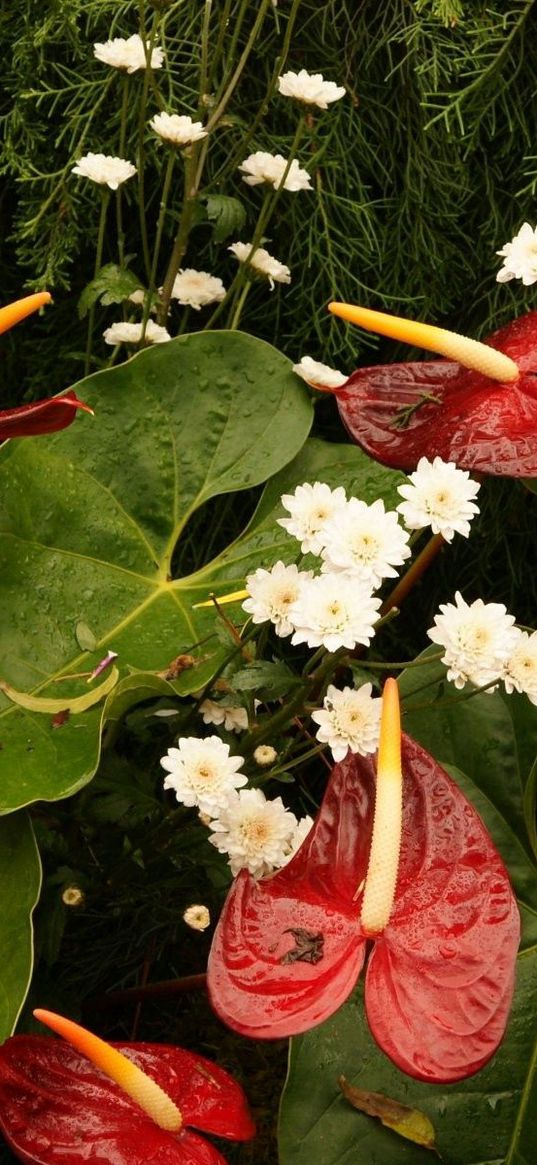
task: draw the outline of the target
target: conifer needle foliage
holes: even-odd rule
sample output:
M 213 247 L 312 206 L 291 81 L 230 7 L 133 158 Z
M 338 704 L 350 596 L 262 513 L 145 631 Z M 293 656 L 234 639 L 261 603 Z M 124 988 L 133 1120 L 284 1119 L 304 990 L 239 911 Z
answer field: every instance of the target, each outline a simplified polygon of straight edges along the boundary
M 329 297 L 412 311 L 415 315 L 484 333 L 524 309 L 524 290 L 494 285 L 495 251 L 532 214 L 537 112 L 533 98 L 537 71 L 536 17 L 534 0 L 493 0 L 486 7 L 474 0 L 396 0 L 392 3 L 297 0 L 292 4 L 268 5 L 207 159 L 184 264 L 213 272 L 229 284 L 237 267 L 225 247 L 244 218 L 243 239 L 255 228 L 260 194 L 245 187 L 236 168 L 250 150 L 289 153 L 297 112 L 275 93 L 277 76 L 286 68 L 318 71 L 347 88 L 347 97 L 321 116 L 309 116 L 299 158 L 312 174 L 313 191 L 279 201 L 269 228 L 268 248 L 293 272 L 292 284 L 270 296 L 266 284 L 255 284 L 244 307 L 240 326 L 277 342 L 296 360 L 305 351 L 351 370 L 357 359 L 356 342 L 325 318 L 324 305 Z M 15 10 L 1 14 L 4 140 L 0 160 L 4 181 L 4 282 L 51 287 L 64 306 L 64 351 L 60 355 L 47 327 L 40 328 L 40 385 L 49 367 L 58 389 L 79 370 L 86 329 L 74 316 L 73 303 L 92 276 L 99 217 L 96 193 L 70 174 L 74 159 L 89 151 L 118 154 L 122 144 L 144 172 L 144 203 L 149 247 L 154 240 L 166 155 L 146 121 L 162 108 L 211 117 L 230 65 L 239 63 L 261 8 L 238 0 L 192 5 L 179 1 L 58 0 L 53 6 L 22 0 Z M 157 73 L 129 78 L 93 59 L 93 43 L 136 32 L 157 39 L 165 51 L 165 67 Z M 133 187 L 124 191 L 122 225 L 109 216 L 102 263 L 118 262 L 118 226 L 124 234 L 123 262 L 143 279 L 144 232 Z M 181 202 L 180 166 L 164 227 L 163 252 L 173 244 Z M 200 53 L 205 21 L 210 54 Z M 111 314 L 99 310 L 96 324 L 109 324 Z M 29 370 L 25 386 L 37 387 L 37 374 Z M 97 358 L 108 355 L 97 338 Z M 18 350 L 17 381 L 24 363 Z M 187 328 L 204 323 L 190 317 Z M 140 128 L 143 103 L 148 114 Z

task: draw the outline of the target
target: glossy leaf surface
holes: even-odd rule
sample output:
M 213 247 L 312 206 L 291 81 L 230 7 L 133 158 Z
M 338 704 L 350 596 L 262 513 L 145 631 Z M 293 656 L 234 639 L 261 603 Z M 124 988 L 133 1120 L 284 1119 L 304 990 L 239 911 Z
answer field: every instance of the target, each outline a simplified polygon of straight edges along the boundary
M 423 455 L 430 460 L 437 456 L 467 469 L 504 476 L 537 476 L 537 312 L 531 312 L 494 333 L 486 342 L 510 356 L 519 366 L 522 375 L 512 384 L 501 384 L 451 362 L 441 360 L 370 367 L 356 371 L 337 395 L 340 414 L 350 434 L 372 457 L 389 466 L 411 470 Z M 412 414 L 404 428 L 396 423 L 401 410 L 418 405 L 424 394 L 433 394 L 440 402 L 424 402 Z
M 48 398 L 18 407 L 0 411 L 0 441 L 11 438 L 41 435 L 65 429 L 73 423 L 78 409 L 90 411 L 84 402 L 79 399 L 72 389 L 60 396 Z
M 0 1047 L 0 1127 L 13 1150 L 21 1160 L 43 1165 L 76 1165 L 80 1162 L 105 1162 L 109 1165 L 141 1165 L 148 1161 L 158 1161 L 160 1165 L 225 1165 L 225 1160 L 217 1149 L 191 1129 L 197 1129 L 230 1139 L 248 1140 L 256 1133 L 242 1089 L 229 1075 L 212 1062 L 176 1047 L 147 1044 L 114 1044 L 166 1091 L 183 1113 L 184 1125 L 177 1135 L 161 1130 L 138 1106 L 81 1055 L 62 1041 L 39 1036 L 15 1036 Z
M 519 927 L 518 913 L 505 868 L 476 812 L 451 779 L 421 747 L 407 737 L 403 749 L 404 794 L 403 837 L 396 900 L 389 924 L 376 941 L 366 972 L 366 1012 L 376 1041 L 401 1069 L 418 1078 L 431 1081 L 453 1081 L 475 1072 L 491 1057 L 503 1034 L 511 1001 Z M 257 883 L 247 874 L 240 875 L 231 890 L 215 935 L 209 966 L 209 988 L 213 1005 L 222 1019 L 246 1035 L 265 1037 L 296 1034 L 330 1016 L 353 987 L 364 957 L 365 940 L 360 927 L 361 892 L 369 851 L 375 778 L 372 760 L 355 756 L 335 766 L 315 826 L 296 857 L 278 873 Z M 292 931 L 298 927 L 310 934 L 319 958 L 311 963 L 300 958 L 300 941 Z
M 41 884 L 41 866 L 31 824 L 26 813 L 22 812 L 0 820 L 0 884 L 2 888 L 0 918 L 0 1041 L 10 1034 L 18 1018 L 31 976 L 33 957 L 33 948 L 31 916 L 39 895 Z
M 241 588 L 248 573 L 277 560 L 296 561 L 298 544 L 276 522 L 284 514 L 280 497 L 305 481 L 324 480 L 370 500 L 381 495 L 393 508 L 401 475 L 377 465 L 355 447 L 314 441 L 278 473 L 274 472 L 301 447 L 311 416 L 309 400 L 291 372 L 289 362 L 265 344 L 247 336 L 218 334 L 194 336 L 168 345 L 142 353 L 127 364 L 92 378 L 84 386 L 99 405 L 94 423 L 39 442 L 10 443 L 0 466 L 10 484 L 0 517 L 0 588 L 3 616 L 0 625 L 1 677 L 18 689 L 54 698 L 77 696 L 88 690 L 84 679 L 54 683 L 54 675 L 92 670 L 109 649 L 119 652 L 120 681 L 105 701 L 52 730 L 48 718 L 13 707 L 0 693 L 1 749 L 0 754 L 0 813 L 38 799 L 54 799 L 70 795 L 90 779 L 98 763 L 102 728 L 142 698 L 190 693 L 208 682 L 221 662 L 224 650 L 216 637 L 213 609 L 193 610 L 193 605 L 215 591 L 218 595 Z M 169 582 L 170 559 L 192 512 L 210 496 L 251 484 L 273 474 L 247 530 L 230 546 L 195 574 Z M 159 676 L 182 651 L 192 653 L 196 661 L 171 684 Z M 82 652 L 76 634 L 81 621 L 93 629 L 94 653 Z M 265 378 L 272 362 L 277 399 L 268 400 Z M 264 462 L 259 450 L 262 426 L 268 427 Z M 228 612 L 240 625 L 243 613 L 239 604 Z M 208 417 L 213 409 L 219 420 L 210 433 Z M 25 618 L 20 613 L 21 593 L 25 595 Z M 228 389 L 221 386 L 226 366 Z M 193 649 L 207 634 L 214 637 Z

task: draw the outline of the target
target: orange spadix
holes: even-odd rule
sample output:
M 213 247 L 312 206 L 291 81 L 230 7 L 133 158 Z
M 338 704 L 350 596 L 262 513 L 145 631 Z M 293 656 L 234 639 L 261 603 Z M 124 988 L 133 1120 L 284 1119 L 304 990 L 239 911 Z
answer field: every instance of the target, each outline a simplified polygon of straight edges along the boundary
M 0 309 L 0 334 L 8 330 L 44 306 L 52 302 L 52 298 L 50 292 L 40 292 L 25 297 L 5 306 Z
M 46 1010 L 36 1009 L 33 1013 L 36 1018 L 61 1036 L 118 1085 L 161 1128 L 169 1132 L 178 1132 L 182 1125 L 182 1116 L 179 1109 L 163 1089 L 151 1078 L 122 1053 L 81 1026 L 66 1018 Z
M 389 678 L 384 685 L 377 769 L 376 796 L 371 845 L 362 905 L 361 922 L 364 933 L 373 936 L 379 934 L 388 923 L 394 902 L 401 842 L 402 819 L 401 725 L 398 686 L 394 679 Z
M 503 353 L 478 341 L 438 327 L 402 318 L 354 305 L 335 302 L 328 304 L 328 309 L 332 314 L 366 329 L 442 355 L 494 380 L 512 384 L 519 376 L 519 368 L 514 361 Z

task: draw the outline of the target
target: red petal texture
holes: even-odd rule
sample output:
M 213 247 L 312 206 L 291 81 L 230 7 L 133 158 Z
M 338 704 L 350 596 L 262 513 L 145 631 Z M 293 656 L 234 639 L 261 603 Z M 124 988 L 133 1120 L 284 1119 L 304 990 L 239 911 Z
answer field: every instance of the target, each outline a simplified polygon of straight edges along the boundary
M 241 1087 L 225 1072 L 209 1060 L 176 1047 L 148 1044 L 113 1044 L 163 1087 L 183 1112 L 184 1126 L 177 1135 L 161 1130 L 124 1092 L 64 1041 L 38 1036 L 14 1036 L 0 1048 L 0 1128 L 16 1156 L 22 1161 L 45 1165 L 146 1165 L 225 1165 L 225 1159 L 215 1147 L 185 1126 L 193 1125 L 215 1135 L 243 1141 L 252 1137 L 255 1131 Z
M 353 897 L 366 874 L 374 806 L 374 774 L 372 765 L 364 766 L 359 779 L 354 757 L 334 767 L 316 823 L 292 862 L 273 875 L 257 882 L 243 871 L 234 882 L 215 932 L 208 967 L 208 988 L 211 1002 L 219 1017 L 242 1034 L 257 1038 L 275 1038 L 303 1032 L 328 1018 L 345 1000 L 356 983 L 364 961 L 366 941 L 360 932 L 359 907 Z M 301 928 L 313 935 L 322 933 L 324 940 L 323 956 L 316 964 L 300 960 L 282 964 L 282 958 L 297 947 L 289 928 Z
M 456 463 L 459 467 L 494 475 L 513 476 L 537 476 L 537 314 L 534 310 L 488 337 L 486 343 L 510 356 L 519 366 L 522 374 L 514 384 L 502 384 L 454 363 L 440 360 L 379 366 L 357 370 L 337 394 L 340 415 L 351 437 L 375 459 L 392 467 L 408 470 L 415 468 L 420 458 L 424 456 L 431 460 L 436 456 Z M 399 410 L 417 403 L 424 391 L 440 397 L 441 404 L 427 403 L 418 408 L 404 428 L 397 428 L 393 422 Z
M 0 440 L 11 438 L 44 434 L 66 428 L 74 421 L 77 409 L 91 412 L 87 405 L 80 401 L 72 389 L 59 397 L 52 397 L 11 409 L 0 411 Z
M 389 924 L 376 941 L 367 970 L 365 992 L 367 1017 L 376 1041 L 398 1067 L 417 1078 L 432 1082 L 452 1082 L 477 1072 L 496 1050 L 504 1031 L 512 995 L 520 926 L 518 912 L 504 865 L 476 811 L 434 759 L 408 737 L 403 737 L 404 808 L 401 858 L 394 909 Z M 258 1037 L 289 1036 L 303 1031 L 331 1015 L 352 990 L 363 961 L 366 940 L 360 928 L 361 894 L 354 893 L 365 876 L 371 834 L 375 763 L 367 758 L 353 757 L 334 767 L 314 829 L 290 864 L 272 877 L 257 882 L 243 873 L 231 890 L 215 936 L 209 968 L 210 995 L 217 1013 L 238 1032 Z M 281 965 L 281 953 L 293 946 L 286 931 L 293 926 L 325 934 L 324 957 L 314 964 L 299 961 Z

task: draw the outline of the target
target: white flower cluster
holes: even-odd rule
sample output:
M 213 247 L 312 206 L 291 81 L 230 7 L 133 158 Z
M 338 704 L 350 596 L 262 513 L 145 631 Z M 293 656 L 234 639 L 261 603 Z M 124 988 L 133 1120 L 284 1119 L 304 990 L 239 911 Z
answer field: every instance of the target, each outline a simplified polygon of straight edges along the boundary
M 173 789 L 179 802 L 189 807 L 197 807 L 212 831 L 209 840 L 220 852 L 228 855 L 230 868 L 235 876 L 241 869 L 246 869 L 255 877 L 266 875 L 286 864 L 297 851 L 314 823 L 309 816 L 300 820 L 284 806 L 280 797 L 269 801 L 260 789 L 244 789 L 248 779 L 240 770 L 244 757 L 230 755 L 230 748 L 215 735 L 206 739 L 180 737 L 177 747 L 169 749 L 161 764 L 168 774 L 163 787 Z
M 169 114 L 165 112 L 161 112 L 153 117 L 149 123 L 154 132 L 163 140 L 173 145 L 184 148 L 206 137 L 207 133 L 201 122 L 195 121 L 188 115 Z
M 457 591 L 454 604 L 442 604 L 428 635 L 431 640 L 445 649 L 442 661 L 448 669 L 447 678 L 460 690 L 468 682 L 478 687 L 488 686 L 489 692 L 502 680 L 508 693 L 515 691 L 526 694 L 532 703 L 537 704 L 537 631 L 530 634 L 516 627 L 514 617 L 508 613 L 504 604 L 485 603 L 479 598 L 469 605 Z
M 503 264 L 496 276 L 497 282 L 506 282 L 516 278 L 521 279 L 524 286 L 533 285 L 537 280 L 537 227 L 532 228 L 529 222 L 524 222 L 521 228 L 511 241 L 505 244 L 503 248 L 496 252 L 503 260 Z
M 243 173 L 243 179 L 248 185 L 253 186 L 265 183 L 277 189 L 283 185 L 283 189 L 290 192 L 295 192 L 312 189 L 310 175 L 306 170 L 302 169 L 296 159 L 290 162 L 280 154 L 274 155 L 264 151 L 257 151 L 245 159 L 238 168 Z
M 95 154 L 91 152 L 81 158 L 72 168 L 72 172 L 77 175 L 86 178 L 100 185 L 106 185 L 113 190 L 117 190 L 120 185 L 135 175 L 137 171 L 133 164 L 126 160 L 118 157 L 105 155 L 100 153 Z
M 272 291 L 276 282 L 291 283 L 290 269 L 275 258 L 264 248 L 256 248 L 252 254 L 252 245 L 248 243 L 236 242 L 227 247 L 239 262 L 248 264 L 257 275 L 268 279 Z
M 291 97 L 306 105 L 314 105 L 323 110 L 327 109 L 329 104 L 342 98 L 345 94 L 345 87 L 338 86 L 333 82 L 325 81 L 322 74 L 309 74 L 304 68 L 297 73 L 290 71 L 280 76 L 278 80 L 278 90 L 281 95 Z

